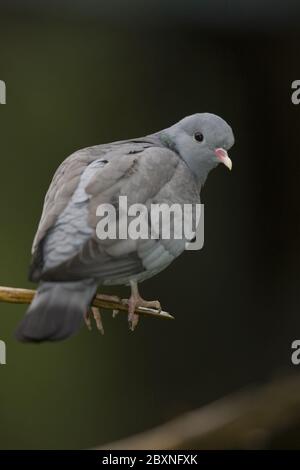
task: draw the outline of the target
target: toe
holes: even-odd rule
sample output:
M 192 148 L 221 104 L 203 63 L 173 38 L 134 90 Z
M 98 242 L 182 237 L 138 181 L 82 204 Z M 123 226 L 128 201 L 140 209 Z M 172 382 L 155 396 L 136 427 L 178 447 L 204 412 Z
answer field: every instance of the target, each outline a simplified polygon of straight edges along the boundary
M 102 294 L 97 294 L 96 298 L 100 300 L 104 300 L 105 302 L 105 300 L 113 302 L 117 302 L 118 303 L 120 302 L 120 298 L 118 296 Z
M 141 306 L 151 308 L 153 308 L 159 311 L 160 312 L 162 310 L 160 302 L 157 300 L 153 300 L 155 301 L 143 301 L 141 305 Z
M 101 317 L 100 310 L 96 307 L 92 307 L 92 311 L 96 324 L 98 330 L 104 335 L 104 330 Z
M 134 299 L 129 299 L 128 304 L 128 309 L 129 313 L 128 317 L 129 327 L 131 331 L 134 331 L 138 323 L 139 319 L 139 315 L 135 314 L 135 310 L 137 305 Z

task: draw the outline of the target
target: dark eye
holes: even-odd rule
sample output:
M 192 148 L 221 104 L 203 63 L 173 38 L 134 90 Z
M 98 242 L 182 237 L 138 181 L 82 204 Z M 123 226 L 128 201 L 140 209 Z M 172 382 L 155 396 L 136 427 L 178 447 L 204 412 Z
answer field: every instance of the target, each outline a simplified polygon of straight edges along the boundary
M 204 139 L 204 137 L 202 133 L 200 132 L 196 132 L 194 135 L 195 140 L 198 142 L 202 142 Z

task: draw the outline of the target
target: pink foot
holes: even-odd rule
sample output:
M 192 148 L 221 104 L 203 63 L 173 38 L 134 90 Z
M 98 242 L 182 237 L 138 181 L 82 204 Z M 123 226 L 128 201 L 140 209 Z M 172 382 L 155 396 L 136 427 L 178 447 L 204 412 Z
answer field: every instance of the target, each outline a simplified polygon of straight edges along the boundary
M 134 331 L 138 323 L 139 319 L 139 315 L 135 313 L 135 310 L 140 307 L 153 308 L 159 311 L 160 313 L 161 309 L 161 305 L 158 300 L 150 301 L 144 300 L 140 295 L 138 290 L 137 283 L 132 281 L 131 283 L 131 295 L 129 299 L 122 299 L 122 302 L 128 304 L 128 317 L 129 327 L 131 331 Z

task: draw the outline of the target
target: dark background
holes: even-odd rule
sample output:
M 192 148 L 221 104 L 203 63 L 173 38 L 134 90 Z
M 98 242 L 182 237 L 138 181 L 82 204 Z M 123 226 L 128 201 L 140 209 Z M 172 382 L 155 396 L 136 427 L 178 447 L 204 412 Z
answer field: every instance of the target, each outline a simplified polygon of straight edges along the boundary
M 44 195 L 56 168 L 67 155 L 85 146 L 144 135 L 169 126 L 186 115 L 207 111 L 221 115 L 233 128 L 237 141 L 230 153 L 233 163 L 233 172 L 221 166 L 210 175 L 202 194 L 205 205 L 205 247 L 200 252 L 187 252 L 165 271 L 140 287 L 144 298 L 160 298 L 163 308 L 176 316 L 174 323 L 144 318 L 134 333 L 129 332 L 125 315 L 112 320 L 108 312 L 104 314 L 105 336 L 83 329 L 78 336 L 62 343 L 34 345 L 18 344 L 12 335 L 25 310 L 24 306 L 0 304 L 0 338 L 7 343 L 7 365 L 0 367 L 0 445 L 1 449 L 28 448 L 83 448 L 95 446 L 149 428 L 185 411 L 202 405 L 249 384 L 262 382 L 283 371 L 296 370 L 290 360 L 292 340 L 300 338 L 299 296 L 299 108 L 291 103 L 291 82 L 300 78 L 299 2 L 249 1 L 88 1 L 0 2 L 0 78 L 7 84 L 7 105 L 0 105 L 0 212 L 1 216 L 0 249 L 0 285 L 30 287 L 27 276 L 31 244 L 39 219 Z M 129 293 L 124 287 L 112 291 L 124 297 Z

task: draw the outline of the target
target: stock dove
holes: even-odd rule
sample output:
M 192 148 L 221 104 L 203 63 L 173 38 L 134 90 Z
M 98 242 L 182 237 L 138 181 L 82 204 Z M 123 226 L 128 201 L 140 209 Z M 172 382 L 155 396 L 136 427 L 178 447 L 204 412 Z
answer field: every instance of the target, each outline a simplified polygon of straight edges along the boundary
M 73 153 L 57 169 L 45 198 L 41 220 L 33 243 L 30 279 L 40 284 L 31 305 L 16 331 L 16 338 L 22 341 L 62 340 L 79 331 L 84 319 L 90 327 L 90 306 L 99 285 L 131 285 L 131 295 L 128 302 L 130 327 L 134 329 L 138 317 L 134 312 L 136 307 L 145 306 L 160 309 L 159 301 L 144 301 L 139 294 L 138 283 L 153 276 L 167 267 L 185 248 L 186 239 L 163 239 L 160 232 L 157 239 L 100 239 L 97 235 L 97 208 L 102 204 L 110 204 L 116 207 L 119 196 L 127 196 L 128 204 L 140 203 L 145 205 L 165 203 L 200 204 L 200 191 L 210 171 L 221 162 L 231 169 L 232 163 L 226 151 L 235 143 L 232 129 L 222 118 L 210 113 L 200 113 L 186 117 L 171 127 L 145 137 L 89 147 Z M 99 313 L 93 309 L 98 329 L 102 329 Z

